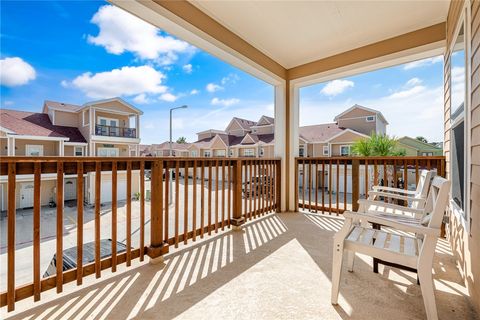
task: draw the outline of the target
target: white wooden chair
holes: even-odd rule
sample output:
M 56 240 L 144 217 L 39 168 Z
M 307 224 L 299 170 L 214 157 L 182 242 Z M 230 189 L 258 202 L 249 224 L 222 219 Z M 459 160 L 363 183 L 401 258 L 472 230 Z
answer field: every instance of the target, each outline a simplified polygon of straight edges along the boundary
M 406 266 L 417 269 L 427 316 L 430 320 L 437 318 L 432 271 L 433 260 L 437 239 L 441 231 L 441 224 L 447 204 L 451 182 L 441 177 L 435 177 L 431 183 L 429 195 L 427 201 L 432 203 L 432 210 L 427 219 L 425 225 L 414 225 L 383 218 L 370 213 L 362 213 L 344 212 L 345 220 L 344 226 L 334 237 L 331 302 L 336 305 L 338 300 L 340 280 L 344 251 L 348 251 L 348 270 L 353 272 L 354 257 L 356 252 L 374 257 L 392 263 Z M 369 223 L 382 225 L 398 230 L 414 234 L 417 236 L 403 236 L 384 230 L 380 230 L 367 226 Z
M 370 206 L 378 207 L 382 207 L 391 211 L 404 211 L 405 206 L 396 205 L 391 203 L 387 203 L 379 200 L 379 197 L 383 197 L 389 199 L 394 199 L 406 201 L 408 209 L 423 209 L 425 205 L 431 181 L 436 174 L 434 171 L 426 170 L 422 170 L 419 179 L 416 189 L 414 191 L 382 186 L 373 186 L 373 191 L 369 191 L 369 197 L 365 200 L 363 199 L 359 200 L 360 208 L 363 208 L 363 212 L 369 209 Z

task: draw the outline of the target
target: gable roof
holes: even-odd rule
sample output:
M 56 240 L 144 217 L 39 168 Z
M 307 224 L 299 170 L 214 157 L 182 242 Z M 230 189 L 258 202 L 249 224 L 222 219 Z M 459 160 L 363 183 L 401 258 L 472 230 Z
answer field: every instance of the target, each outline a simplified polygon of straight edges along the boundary
M 371 112 L 375 114 L 379 117 L 380 117 L 382 121 L 386 124 L 388 124 L 388 122 L 380 111 L 362 106 L 357 104 L 356 104 L 344 111 L 338 115 L 334 118 L 334 121 L 338 121 L 339 118 L 355 109 L 361 109 L 366 111 Z
M 256 122 L 254 121 L 249 120 L 241 118 L 235 117 L 234 116 L 228 125 L 225 130 L 227 132 L 229 129 L 233 124 L 233 123 L 237 123 L 242 129 L 248 131 L 252 126 L 256 125 Z
M 49 108 L 62 111 L 75 113 L 85 108 L 93 105 L 115 101 L 119 102 L 124 105 L 142 115 L 144 111 L 142 111 L 121 98 L 119 97 L 115 97 L 113 98 L 107 99 L 88 102 L 82 105 L 78 105 L 60 102 L 55 101 L 45 100 L 44 103 L 43 112 L 45 113 L 49 112 L 45 109 Z
M 112 98 L 106 99 L 88 102 L 83 105 L 82 108 L 98 104 L 111 102 L 116 101 L 139 113 L 141 115 L 143 115 L 143 111 L 137 108 L 131 104 L 119 97 L 114 97 Z
M 442 150 L 442 149 L 432 144 L 423 142 L 411 137 L 405 136 L 403 137 L 398 139 L 397 141 L 402 144 L 419 150 L 438 150 L 438 151 Z
M 86 140 L 77 127 L 73 127 L 53 125 L 47 113 L 38 113 L 4 109 L 0 109 L 0 126 L 17 135 L 26 135 L 42 137 L 57 138 L 64 138 L 70 142 L 77 142 L 86 143 Z
M 321 142 L 325 142 L 329 140 L 333 137 L 344 131 L 346 129 L 341 128 L 335 123 L 325 123 L 327 124 L 322 124 L 306 126 L 299 127 L 299 133 L 300 137 L 304 139 L 305 141 L 310 143 Z
M 274 124 L 274 118 L 268 116 L 262 115 L 258 122 L 257 121 L 256 126 L 258 126 L 269 125 Z

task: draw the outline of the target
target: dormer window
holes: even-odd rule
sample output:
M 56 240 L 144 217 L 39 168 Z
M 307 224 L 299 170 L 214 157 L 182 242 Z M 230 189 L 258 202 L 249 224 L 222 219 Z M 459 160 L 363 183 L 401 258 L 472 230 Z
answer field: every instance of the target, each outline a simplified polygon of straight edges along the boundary
M 375 116 L 367 116 L 366 118 L 366 122 L 374 122 L 375 120 Z

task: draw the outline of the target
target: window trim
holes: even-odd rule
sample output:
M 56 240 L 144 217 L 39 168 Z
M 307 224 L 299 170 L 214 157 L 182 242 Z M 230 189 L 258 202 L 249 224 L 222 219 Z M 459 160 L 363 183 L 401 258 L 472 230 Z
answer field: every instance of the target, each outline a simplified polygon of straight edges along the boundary
M 464 200 L 464 207 L 463 211 L 451 198 L 449 200 L 452 211 L 459 219 L 466 232 L 470 233 L 470 203 L 469 199 L 470 191 L 470 183 L 468 183 L 470 175 L 471 155 L 471 139 L 469 134 L 471 126 L 470 112 L 471 98 L 471 81 L 470 77 L 471 73 L 471 13 L 468 0 L 464 5 L 461 12 L 456 26 L 454 32 L 454 37 L 448 49 L 450 56 L 453 52 L 457 40 L 458 34 L 463 25 L 464 29 L 465 71 L 465 88 L 464 109 L 462 114 L 453 119 L 450 118 L 450 133 L 454 127 L 460 124 L 463 119 L 464 123 Z M 453 139 L 450 139 L 450 153 L 452 149 Z M 452 171 L 452 160 L 449 164 L 450 173 Z M 450 110 L 451 108 L 451 92 L 450 94 Z M 452 80 L 450 76 L 450 88 Z M 452 192 L 453 184 L 450 188 Z M 450 66 L 450 74 L 451 72 L 451 64 Z
M 250 148 L 245 148 L 243 151 L 243 156 L 246 157 L 254 157 L 255 155 L 254 149 Z M 249 154 L 250 155 L 245 154 L 247 153 L 248 150 L 248 153 L 251 153 L 251 155 Z
M 98 147 L 97 150 L 97 156 L 99 156 L 100 150 L 115 150 L 117 155 L 114 157 L 119 157 L 120 155 L 120 153 L 119 148 L 111 147 Z M 112 156 L 107 156 L 110 157 Z
M 367 116 L 366 118 L 366 122 L 375 122 L 376 118 L 377 117 L 373 115 L 371 116 Z M 368 119 L 371 118 L 371 120 Z
M 203 157 L 207 157 L 210 158 L 211 156 L 211 150 L 204 150 L 203 155 Z M 207 154 L 208 152 L 208 156 Z
M 74 156 L 82 156 L 86 155 L 84 153 L 84 147 L 80 146 L 74 146 Z M 81 151 L 81 155 L 77 155 L 77 149 L 78 147 Z
M 44 154 L 44 146 L 40 144 L 26 144 L 25 147 L 25 155 L 28 156 L 36 156 L 30 154 L 29 149 L 32 147 L 40 147 L 40 151 L 38 156 L 43 156 Z
M 322 153 L 323 156 L 330 156 L 330 149 L 328 145 L 327 146 L 323 146 Z
M 340 145 L 340 156 L 347 156 L 351 155 L 351 145 Z M 347 147 L 348 149 L 348 154 L 342 154 L 342 149 L 343 147 Z
M 101 125 L 100 121 L 102 120 L 106 120 L 106 122 L 107 122 L 106 126 L 113 127 L 119 127 L 120 125 L 120 119 L 110 118 L 102 116 L 98 116 L 97 124 L 100 125 Z M 109 121 L 114 121 L 116 122 L 116 126 L 112 126 L 108 124 Z

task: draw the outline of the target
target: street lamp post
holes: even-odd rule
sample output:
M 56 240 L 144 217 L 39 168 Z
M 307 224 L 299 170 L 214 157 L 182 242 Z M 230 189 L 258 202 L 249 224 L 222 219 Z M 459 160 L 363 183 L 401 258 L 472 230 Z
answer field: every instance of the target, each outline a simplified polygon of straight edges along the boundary
M 173 156 L 172 143 L 172 116 L 173 110 L 180 109 L 184 109 L 189 107 L 186 105 L 181 105 L 183 106 L 172 108 L 170 110 L 170 130 L 169 149 L 169 156 L 171 157 Z M 169 204 L 171 204 L 173 200 L 172 201 L 173 194 L 172 190 L 173 170 L 174 169 L 171 169 L 169 175 L 170 173 L 170 177 L 169 188 L 170 189 L 169 196 Z M 178 179 L 178 177 L 174 177 L 177 179 Z

